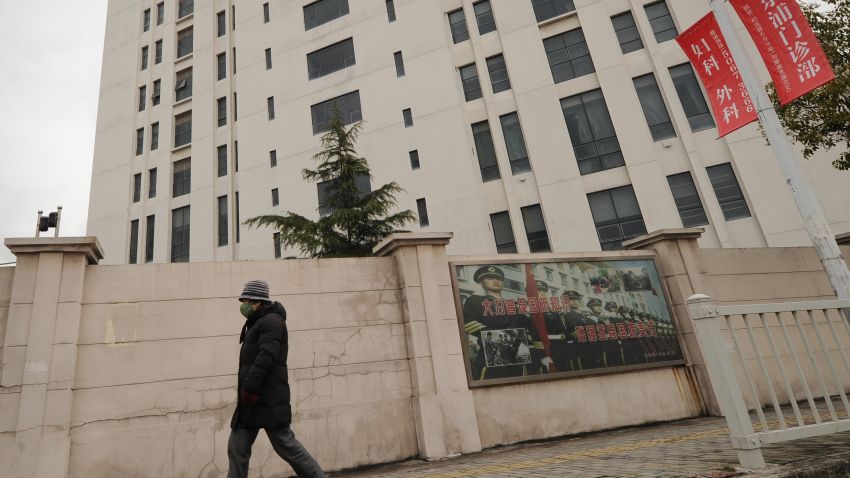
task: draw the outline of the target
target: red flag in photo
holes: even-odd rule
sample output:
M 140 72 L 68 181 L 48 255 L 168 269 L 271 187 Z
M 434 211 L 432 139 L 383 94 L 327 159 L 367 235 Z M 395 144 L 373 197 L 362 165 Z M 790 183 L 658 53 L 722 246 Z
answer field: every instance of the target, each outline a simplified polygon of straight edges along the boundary
M 536 308 L 537 312 L 532 312 L 531 316 L 534 327 L 541 339 L 546 356 L 551 356 L 551 344 L 548 336 L 548 332 L 545 323 L 545 315 Z M 539 294 L 537 287 L 536 280 L 531 264 L 525 264 L 526 280 L 526 296 L 530 299 L 536 301 Z M 549 372 L 556 371 L 553 364 L 549 366 Z
M 801 96 L 834 79 L 835 75 L 820 45 L 805 16 L 795 0 L 729 0 L 750 34 L 766 65 L 773 81 L 781 104 L 785 104 Z
M 718 125 L 719 138 L 724 136 L 756 120 L 758 116 L 751 99 L 718 25 L 713 13 L 709 13 L 681 34 L 676 39 L 695 69 L 705 88 Z

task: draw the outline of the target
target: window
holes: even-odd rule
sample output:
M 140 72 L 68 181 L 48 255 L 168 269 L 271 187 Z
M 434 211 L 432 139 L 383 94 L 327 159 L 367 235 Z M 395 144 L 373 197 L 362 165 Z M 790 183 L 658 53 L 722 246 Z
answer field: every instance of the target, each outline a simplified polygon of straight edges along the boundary
M 619 42 L 623 54 L 642 49 L 643 45 L 639 32 L 637 28 L 631 10 L 611 17 L 612 24 Z
M 635 87 L 641 106 L 654 141 L 658 141 L 669 138 L 675 137 L 676 133 L 671 122 L 667 109 L 653 73 L 650 73 L 633 79 Z
M 267 2 L 263 4 L 263 15 L 264 23 L 269 23 L 270 20 L 270 16 L 269 3 Z
M 472 63 L 459 68 L 459 72 L 466 101 L 472 101 L 482 97 L 482 92 L 479 79 L 478 77 L 476 65 Z
M 582 29 L 578 28 L 543 40 L 545 50 L 555 84 L 591 73 L 595 70 Z
M 428 227 L 429 223 L 426 200 L 425 198 L 421 198 L 416 200 L 419 219 L 420 227 Z
M 281 237 L 280 232 L 273 233 L 274 256 L 275 259 L 280 259 L 282 255 L 281 250 Z
M 509 157 L 512 174 L 517 175 L 531 170 L 525 143 L 520 123 L 516 112 L 500 116 L 501 126 Z
M 275 119 L 274 98 L 275 97 L 268 97 L 267 100 L 267 106 L 268 120 L 273 120 Z
M 155 64 L 159 64 L 162 62 L 162 58 L 163 46 L 162 40 L 157 40 L 155 43 Z
M 234 172 L 238 172 L 239 168 L 239 164 L 238 161 L 239 157 L 238 152 L 238 141 L 234 141 L 233 144 L 233 156 Z
M 138 128 L 136 131 L 136 149 L 135 153 L 137 156 L 143 154 L 144 150 L 144 128 Z
M 140 88 L 139 86 L 138 101 L 138 111 L 140 112 L 145 110 L 146 104 L 146 86 L 141 86 Z
M 177 72 L 175 82 L 176 101 L 180 101 L 192 96 L 192 87 L 193 73 L 192 66 L 181 71 Z
M 234 228 L 235 232 L 235 242 L 238 243 L 240 242 L 240 201 L 239 192 L 234 192 L 235 196 L 234 212 L 235 220 Z
M 146 217 L 145 245 L 145 262 L 148 263 L 153 261 L 154 245 L 155 223 L 155 215 L 151 215 Z
M 224 10 L 217 13 L 217 37 L 223 37 L 226 33 L 226 13 Z
M 143 31 L 146 32 L 150 29 L 151 11 L 149 8 L 143 11 Z
M 420 163 L 418 150 L 411 150 L 413 151 L 409 151 L 409 157 L 411 168 L 411 169 L 415 170 L 420 169 Z
M 691 175 L 688 171 L 680 174 L 672 175 L 667 177 L 668 182 L 683 225 L 683 227 L 692 227 L 709 224 L 709 223 L 699 196 Z
M 218 240 L 217 242 L 219 247 L 226 246 L 228 242 L 229 223 L 228 218 L 228 197 L 225 195 L 217 198 L 218 220 L 217 224 Z
M 159 122 L 151 123 L 151 147 L 150 145 L 152 151 L 158 149 L 159 135 Z
M 456 44 L 468 40 L 469 36 L 464 14 L 463 9 L 461 8 L 448 13 L 448 19 L 453 41 Z
M 187 158 L 173 163 L 172 197 L 178 197 L 189 193 L 191 189 L 191 158 Z
M 724 215 L 724 217 L 727 221 L 736 219 L 749 217 L 751 215 L 740 187 L 730 163 L 727 163 L 715 166 L 708 167 L 707 171 L 713 188 Z
M 191 111 L 189 111 L 176 116 L 175 117 L 175 132 L 174 147 L 176 148 L 191 143 L 192 135 L 192 120 Z
M 194 0 L 178 0 L 178 18 L 181 18 L 193 13 L 194 5 Z
M 403 116 L 403 121 L 405 128 L 408 128 L 413 126 L 412 110 L 409 108 L 402 110 Z
M 226 53 L 222 52 L 222 53 L 217 54 L 217 80 L 222 80 L 226 78 Z
M 329 216 L 334 210 L 334 206 L 327 204 L 330 194 L 338 194 L 337 190 L 331 191 L 333 189 L 333 180 L 329 180 L 317 183 L 317 189 L 319 209 L 319 213 L 321 217 Z M 370 177 L 363 175 L 355 177 L 355 186 L 360 196 L 362 196 L 371 192 Z
M 236 49 L 234 46 L 232 49 L 232 56 L 231 60 L 232 66 L 232 72 L 235 76 L 237 68 L 236 61 Z
M 279 192 L 278 188 L 273 188 L 271 191 L 272 202 L 272 206 L 274 207 L 279 206 Z
M 517 253 L 516 245 L 510 218 L 508 211 L 503 212 L 495 213 L 490 215 L 491 223 L 497 250 L 497 253 Z
M 561 99 L 561 105 L 579 168 L 582 175 L 625 165 L 624 160 L 608 110 L 604 97 L 600 89 L 591 91 Z
M 695 132 L 715 127 L 714 122 L 692 68 L 688 62 L 677 66 L 671 67 L 669 71 L 681 103 L 689 122 L 692 131 Z
M 172 211 L 171 252 L 171 262 L 188 262 L 190 257 L 189 251 L 190 247 L 190 205 L 173 210 Z
M 227 175 L 227 145 L 219 145 L 217 148 L 217 177 L 223 177 Z
M 308 78 L 313 79 L 318 78 L 343 69 L 352 66 L 356 63 L 352 37 L 316 51 L 307 54 L 308 72 Z
M 342 124 L 347 125 L 362 120 L 362 114 L 360 102 L 359 91 L 355 91 L 311 106 L 311 111 L 313 130 L 313 135 L 318 134 L 328 130 L 334 113 L 335 107 L 341 116 Z
M 472 129 L 474 141 L 482 178 L 484 182 L 500 179 L 500 175 L 494 146 L 488 121 L 483 121 L 472 125 Z
M 276 150 L 273 150 L 269 152 L 270 160 L 270 167 L 276 167 L 278 163 L 277 158 L 277 154 Z
M 231 8 L 231 29 L 235 31 L 236 27 L 236 8 L 234 4 Z
M 156 4 L 157 10 L 157 19 L 156 24 L 158 25 L 162 25 L 164 21 L 164 17 L 165 11 L 164 2 L 160 2 Z
M 178 32 L 177 43 L 177 58 L 180 58 L 189 54 L 193 51 L 193 29 L 191 26 Z
M 148 197 L 153 199 L 156 195 L 157 189 L 157 168 L 153 168 L 148 171 L 149 184 L 148 185 Z
M 266 48 L 265 51 L 265 65 L 267 70 L 272 68 L 272 53 L 271 48 Z
M 657 42 L 658 43 L 674 39 L 678 33 L 669 10 L 664 0 L 650 4 L 644 6 L 645 10 Z
M 232 101 L 233 119 L 234 123 L 238 120 L 237 114 L 237 94 L 238 93 L 234 92 Z
M 149 47 L 147 46 L 143 46 L 141 50 L 141 70 L 146 70 L 148 66 L 148 57 Z
M 349 10 L 348 0 L 319 0 L 303 7 L 305 30 L 309 30 L 316 27 L 348 14 Z
M 574 1 L 572 0 L 532 0 L 532 4 L 537 22 L 541 22 L 564 14 L 575 10 Z
M 405 76 L 405 72 L 403 58 L 401 50 L 394 53 L 394 58 L 397 77 L 401 77 Z
M 588 199 L 598 236 L 602 250 L 614 250 L 623 249 L 621 241 L 647 233 L 632 185 L 621 187 L 588 194 Z
M 138 260 L 138 249 L 139 227 L 139 220 L 132 220 L 130 224 L 130 233 L 129 256 L 129 264 L 136 264 Z
M 160 105 L 161 82 L 162 81 L 158 79 L 153 81 L 153 89 L 151 97 L 153 107 L 154 106 Z
M 551 252 L 551 249 L 540 204 L 536 204 L 520 208 L 522 215 L 530 252 L 534 253 L 539 252 Z
M 389 22 L 393 22 L 396 21 L 396 14 L 394 4 L 394 0 L 387 0 L 385 1 L 388 19 Z
M 506 66 L 503 55 L 499 54 L 486 59 L 489 74 L 492 88 L 494 94 L 503 91 L 511 89 L 511 86 L 507 72 Z
M 496 30 L 496 25 L 491 5 L 489 0 L 483 0 L 473 4 L 473 8 L 476 18 L 479 34 L 482 35 Z
M 142 177 L 142 173 L 136 173 L 133 177 L 133 203 L 139 202 L 141 197 Z

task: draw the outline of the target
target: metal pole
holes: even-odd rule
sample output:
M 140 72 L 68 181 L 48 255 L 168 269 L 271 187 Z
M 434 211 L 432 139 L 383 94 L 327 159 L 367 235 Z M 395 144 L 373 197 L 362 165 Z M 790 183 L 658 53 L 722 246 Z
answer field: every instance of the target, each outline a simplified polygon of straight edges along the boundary
M 755 105 L 766 136 L 784 174 L 804 223 L 836 295 L 840 299 L 850 299 L 850 272 L 813 191 L 805 179 L 796 159 L 796 154 L 782 126 L 771 101 L 737 32 L 728 9 L 724 6 L 725 0 L 710 0 L 711 7 L 723 35 L 739 70 L 743 81 Z
M 59 235 L 59 230 L 61 218 L 62 207 L 61 205 L 57 207 L 57 218 L 54 233 L 54 237 L 58 237 Z
M 38 210 L 36 226 L 35 231 L 35 237 L 39 237 L 40 235 L 40 225 L 41 219 L 43 212 L 43 210 Z

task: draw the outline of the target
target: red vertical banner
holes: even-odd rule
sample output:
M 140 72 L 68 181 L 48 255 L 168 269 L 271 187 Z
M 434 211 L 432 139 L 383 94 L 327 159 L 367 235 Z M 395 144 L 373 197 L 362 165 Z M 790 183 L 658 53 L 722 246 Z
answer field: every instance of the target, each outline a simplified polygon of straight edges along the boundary
M 709 13 L 677 37 L 676 40 L 684 51 L 703 83 L 718 125 L 719 136 L 722 137 L 744 126 L 757 119 L 757 113 L 737 67 L 725 41 L 713 13 Z
M 551 356 L 551 346 L 545 322 L 545 317 L 543 312 L 538 309 L 536 312 L 531 312 L 531 318 L 534 326 L 542 342 L 546 356 Z M 533 265 L 525 264 L 526 282 L 526 296 L 530 299 L 536 301 L 539 294 L 533 269 Z M 554 365 L 550 365 L 550 372 L 554 372 Z
M 771 75 L 781 104 L 785 104 L 834 79 L 835 75 L 819 43 L 806 18 L 796 1 L 792 0 L 729 0 L 754 41 Z

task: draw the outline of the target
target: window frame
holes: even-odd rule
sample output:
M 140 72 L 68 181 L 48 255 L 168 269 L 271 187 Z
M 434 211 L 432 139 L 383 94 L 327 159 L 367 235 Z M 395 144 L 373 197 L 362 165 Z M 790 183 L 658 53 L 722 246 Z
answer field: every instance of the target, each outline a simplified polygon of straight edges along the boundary
M 174 263 L 181 262 L 190 262 L 190 233 L 191 229 L 190 222 L 191 215 L 190 204 L 179 208 L 173 209 L 171 216 L 171 253 L 170 262 Z M 178 218 L 181 220 L 179 225 L 176 223 Z
M 512 175 L 517 175 L 531 171 L 530 161 L 520 119 L 516 110 L 499 116 L 502 132 L 509 158 Z M 515 126 L 505 122 L 514 118 L 516 119 Z M 518 135 L 512 144 L 510 140 L 515 131 Z
M 701 226 L 709 224 L 709 220 L 692 176 L 689 171 L 667 176 L 668 184 L 684 228 Z M 677 190 L 681 190 L 686 189 L 686 194 L 677 194 Z M 674 184 L 674 181 L 679 181 L 684 180 L 678 184 Z M 697 220 L 691 220 L 692 217 Z
M 334 105 L 339 105 L 343 100 L 345 108 L 338 108 L 342 116 L 343 125 L 347 125 L 362 121 L 363 117 L 362 112 L 362 104 L 360 99 L 359 90 L 355 90 L 348 93 L 311 105 L 311 115 L 313 128 L 313 135 L 321 134 L 327 131 L 333 114 Z M 356 108 L 352 108 L 352 103 L 356 98 Z M 322 120 L 317 122 L 317 119 Z
M 677 136 L 670 114 L 654 73 L 650 72 L 633 78 L 633 84 L 641 106 L 647 126 L 650 130 L 650 134 L 654 142 L 666 140 Z M 662 112 L 666 119 L 651 125 L 650 118 L 654 111 L 658 113 Z M 639 86 L 638 81 L 646 81 L 646 79 L 651 79 L 651 82 Z M 657 101 L 661 103 L 652 105 L 650 102 Z
M 451 36 L 454 44 L 457 44 L 469 40 L 469 32 L 465 17 L 465 14 L 462 7 L 446 13 L 449 24 Z
M 356 65 L 356 54 L 353 42 L 353 37 L 350 37 L 310 52 L 306 55 L 308 75 L 308 80 L 315 80 Z M 333 60 L 342 60 L 338 62 Z
M 513 229 L 513 225 L 511 220 L 509 211 L 506 210 L 490 214 L 490 226 L 493 232 L 494 242 L 496 246 L 497 254 L 514 253 L 518 252 L 515 235 Z M 500 241 L 502 239 L 507 239 L 506 232 L 510 232 L 510 242 Z M 507 230 L 503 230 L 506 225 Z
M 192 109 L 180 114 L 174 116 L 174 148 L 178 148 L 192 143 Z
M 731 163 L 728 162 L 712 166 L 706 167 L 706 171 L 708 175 L 717 200 L 720 206 L 726 221 L 749 218 L 752 214 L 735 171 Z M 726 181 L 726 184 L 721 183 L 720 179 L 724 179 L 715 173 L 719 171 L 728 172 L 727 177 L 732 179 Z M 722 188 L 732 188 L 734 191 L 732 197 L 727 197 Z M 733 215 L 737 204 L 737 210 L 743 208 L 743 214 Z
M 419 224 L 421 228 L 429 227 L 429 219 L 428 215 L 426 199 L 424 198 L 420 198 L 416 200 L 417 208 L 417 215 L 419 219 Z
M 512 88 L 503 52 L 498 54 L 493 55 L 485 59 L 486 62 L 492 90 L 494 94 L 509 90 Z M 504 78 L 503 80 L 495 81 L 493 77 L 500 76 L 500 71 L 503 71 Z M 492 63 L 501 61 L 501 67 L 497 64 L 495 65 Z M 498 89 L 496 85 L 500 85 Z
M 578 27 L 543 39 L 543 44 L 553 81 L 557 84 L 597 72 L 582 28 Z M 574 50 L 583 51 L 585 53 L 573 56 Z M 578 68 L 580 73 L 575 73 Z
M 175 198 L 186 195 L 191 193 L 191 157 L 188 157 L 172 162 L 172 193 L 171 197 Z
M 532 0 L 532 6 L 537 22 L 540 23 L 575 11 L 574 0 Z
M 501 173 L 498 163 L 498 159 L 494 143 L 492 138 L 492 134 L 488 120 L 473 123 L 471 126 L 475 148 L 475 153 L 478 163 L 482 180 L 483 182 L 487 182 L 501 179 Z M 486 125 L 486 130 L 482 127 Z
M 483 91 L 481 86 L 476 63 L 474 62 L 458 67 L 458 73 L 464 95 L 465 101 L 468 102 L 483 98 Z
M 313 29 L 349 14 L 350 10 L 348 0 L 317 0 L 302 7 L 305 31 Z M 321 21 L 317 14 L 320 7 L 331 3 L 336 2 L 336 16 L 332 16 L 325 18 Z
M 717 126 L 707 102 L 705 93 L 702 88 L 690 63 L 686 62 L 678 65 L 674 65 L 668 68 L 668 72 L 674 85 L 680 104 L 688 121 L 690 129 L 694 133 L 711 129 Z
M 639 29 L 635 21 L 633 12 L 630 9 L 610 17 L 613 28 L 622 52 L 624 55 L 636 51 L 643 49 L 645 46 L 642 40 Z M 627 18 L 631 20 L 631 24 L 621 28 L 617 28 L 616 19 Z M 624 39 L 625 35 L 633 29 L 636 36 L 636 38 L 630 39 Z M 635 42 L 637 42 L 637 46 L 635 49 Z
M 552 252 L 551 245 L 541 205 L 539 204 L 533 204 L 519 208 L 522 218 L 530 253 L 539 253 Z M 532 226 L 538 219 L 543 229 L 530 230 L 530 222 Z
M 679 32 L 671 11 L 665 0 L 660 0 L 643 5 L 644 11 L 650 24 L 656 43 L 661 43 L 675 39 Z M 663 4 L 666 13 L 652 18 L 650 16 L 650 9 Z M 657 27 L 662 19 L 662 22 L 665 18 L 669 18 L 670 27 L 664 28 Z M 668 32 L 673 32 L 672 35 Z
M 646 228 L 639 202 L 637 200 L 632 184 L 622 186 L 608 189 L 587 194 L 588 203 L 590 208 L 600 245 L 603 251 L 610 250 L 623 250 L 622 242 L 646 233 Z M 621 191 L 631 195 L 629 199 L 634 199 L 634 205 L 639 214 L 621 217 L 617 210 L 617 205 L 613 194 Z M 607 195 L 611 209 L 614 214 L 614 220 L 598 220 L 598 214 L 594 212 L 592 197 L 602 197 Z M 603 241 L 599 229 L 608 228 L 617 225 L 617 231 L 620 237 Z M 641 232 L 625 235 L 623 228 L 623 224 L 638 224 L 638 220 Z
M 560 99 L 562 110 L 573 150 L 581 175 L 585 175 L 625 166 L 625 161 L 622 149 L 605 99 L 601 89 L 598 88 Z M 568 117 L 568 109 L 576 105 L 564 105 L 576 99 L 580 101 L 582 118 L 578 118 L 579 122 L 584 121 L 586 128 L 579 131 L 574 130 L 574 124 Z M 590 101 L 598 101 L 601 105 L 601 110 L 595 111 L 592 115 L 588 113 L 588 105 L 597 106 Z M 612 136 L 596 137 L 606 127 L 610 128 Z M 579 143 L 581 134 L 590 135 L 592 140 Z M 607 120 L 606 124 L 594 124 L 591 120 L 591 116 L 601 120 Z M 585 155 L 589 149 L 591 144 L 596 155 Z M 587 98 L 598 94 L 598 98 Z M 606 162 L 609 158 L 616 158 L 614 160 Z M 604 150 L 600 151 L 600 146 L 604 146 Z M 605 118 L 601 117 L 603 111 Z
M 480 37 L 486 34 L 497 30 L 495 18 L 490 0 L 481 0 L 473 3 L 473 12 L 476 18 L 476 23 Z M 483 6 L 481 8 L 487 7 L 487 11 L 480 11 L 479 6 Z M 482 26 L 482 18 L 484 22 Z

